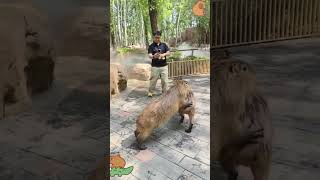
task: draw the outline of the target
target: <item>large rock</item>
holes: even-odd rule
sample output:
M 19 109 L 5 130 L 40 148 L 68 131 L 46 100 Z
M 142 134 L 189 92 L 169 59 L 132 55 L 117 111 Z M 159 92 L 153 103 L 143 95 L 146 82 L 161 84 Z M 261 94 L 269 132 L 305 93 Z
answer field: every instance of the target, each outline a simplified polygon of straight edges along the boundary
M 43 15 L 37 14 L 37 11 L 27 6 L 15 4 L 0 4 L 0 20 L 1 24 L 0 31 L 0 118 L 23 111 L 26 108 L 30 106 L 31 102 L 30 96 L 33 92 L 34 87 L 41 78 L 48 76 L 53 77 L 52 56 L 51 46 L 48 39 L 48 31 L 43 27 L 46 27 Z M 51 67 L 44 70 L 40 69 L 45 66 Z M 45 82 L 50 85 L 50 80 Z M 35 78 L 35 76 L 41 76 L 39 77 Z M 48 59 L 52 59 L 49 62 Z
M 151 72 L 151 65 L 149 64 L 137 64 L 133 65 L 130 69 L 129 74 L 129 78 L 131 79 L 135 79 L 139 80 L 146 81 L 150 80 Z
M 1 24 L 0 31 L 0 85 L 0 119 L 7 115 L 22 108 L 24 104 L 30 104 L 30 100 L 27 89 L 26 84 L 26 78 L 24 74 L 24 68 L 27 64 L 25 56 L 26 52 L 25 29 L 24 17 L 17 13 L 18 9 L 10 8 L 6 6 L 0 6 L 0 20 Z M 16 107 L 12 107 L 15 103 Z
M 111 95 L 116 94 L 117 94 L 122 91 L 124 91 L 127 87 L 127 78 L 128 80 L 126 68 L 122 65 L 118 63 L 111 63 L 110 66 L 110 91 Z
M 117 85 L 118 79 L 118 72 L 116 68 L 112 68 L 111 64 L 110 66 L 110 96 L 113 95 L 117 94 L 119 93 L 118 84 Z
M 47 25 L 45 21 L 36 16 L 27 16 L 26 20 L 27 24 L 27 30 L 26 43 L 27 53 L 26 57 L 29 64 L 25 67 L 25 71 L 27 78 L 27 86 L 29 91 L 31 95 L 45 91 L 49 89 L 53 82 L 54 77 L 55 54 L 53 40 L 51 39 L 51 35 L 49 29 L 46 29 Z

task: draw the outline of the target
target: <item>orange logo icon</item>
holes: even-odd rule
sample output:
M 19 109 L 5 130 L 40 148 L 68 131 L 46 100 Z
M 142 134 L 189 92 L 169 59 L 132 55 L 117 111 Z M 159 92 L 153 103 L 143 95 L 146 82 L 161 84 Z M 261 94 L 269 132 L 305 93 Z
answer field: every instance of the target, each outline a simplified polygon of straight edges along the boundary
M 126 163 L 124 159 L 119 155 L 121 154 L 116 154 L 118 155 L 112 155 L 110 156 L 110 160 L 111 168 L 124 168 Z
M 128 175 L 132 172 L 134 167 L 132 166 L 125 168 L 126 162 L 120 155 L 121 154 L 116 154 L 118 155 L 110 155 L 110 162 L 111 166 L 110 171 L 110 176 L 112 177 L 116 176 L 120 177 L 123 176 Z
M 204 10 L 205 4 L 204 0 L 198 0 L 194 6 L 193 6 L 192 10 L 194 15 L 199 16 L 204 16 Z

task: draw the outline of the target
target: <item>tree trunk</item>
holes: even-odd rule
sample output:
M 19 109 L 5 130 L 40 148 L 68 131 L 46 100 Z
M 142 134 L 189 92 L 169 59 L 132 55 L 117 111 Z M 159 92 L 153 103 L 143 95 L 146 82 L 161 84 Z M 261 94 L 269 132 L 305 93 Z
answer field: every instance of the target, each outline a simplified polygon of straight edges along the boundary
M 110 28 L 111 40 L 111 44 L 113 49 L 115 48 L 117 43 L 116 36 L 116 23 L 115 25 L 116 21 L 115 23 L 116 18 L 114 14 L 114 12 L 112 12 L 111 20 L 110 24 L 111 24 Z M 113 11 L 114 4 L 114 0 L 112 0 L 112 5 L 111 7 L 113 8 L 110 8 L 110 11 Z
M 180 8 L 177 16 L 176 23 L 176 42 L 175 44 L 177 47 L 178 43 L 178 38 L 179 26 L 179 22 L 180 18 L 181 8 Z
M 156 0 L 148 0 L 149 2 L 149 14 L 150 18 L 151 26 L 152 33 L 158 30 L 157 17 L 157 13 Z
M 146 26 L 144 21 L 143 12 L 140 6 L 139 5 L 140 9 L 140 20 L 142 27 L 141 35 L 139 39 L 140 41 L 140 45 L 146 44 L 147 40 L 147 34 L 145 33 L 146 31 Z
M 121 16 L 120 11 L 121 8 L 120 4 L 120 0 L 117 0 L 117 13 L 118 27 L 118 34 L 119 42 L 118 40 L 120 47 L 122 43 L 121 44 L 122 40 L 121 25 L 121 18 L 120 20 Z
M 148 38 L 148 28 L 146 19 L 148 18 L 145 18 L 144 23 L 144 28 L 145 42 L 146 48 L 147 50 L 149 45 Z
M 115 38 L 114 28 L 113 27 L 110 34 L 111 36 L 111 44 L 113 49 L 115 49 L 116 45 Z
M 128 41 L 127 26 L 127 3 L 126 1 L 128 0 L 124 0 L 123 11 L 123 15 L 124 21 L 123 19 L 124 25 L 124 40 L 125 46 L 128 46 Z

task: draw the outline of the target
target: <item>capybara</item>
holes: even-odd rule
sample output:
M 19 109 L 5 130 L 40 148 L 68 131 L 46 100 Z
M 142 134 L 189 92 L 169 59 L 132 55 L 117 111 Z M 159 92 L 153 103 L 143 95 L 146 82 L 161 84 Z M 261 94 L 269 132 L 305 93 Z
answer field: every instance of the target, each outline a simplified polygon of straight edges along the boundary
M 186 128 L 186 132 L 191 132 L 193 125 L 194 121 L 195 107 L 195 100 L 193 92 L 192 94 L 192 89 L 188 82 L 184 80 L 180 79 L 173 80 L 173 84 L 167 91 L 167 92 L 147 105 L 137 119 L 136 124 L 135 136 L 136 136 L 138 144 L 138 148 L 142 150 L 146 149 L 146 146 L 143 145 L 143 143 L 151 134 L 154 129 L 162 125 L 169 120 L 175 114 L 179 112 L 181 116 L 181 123 L 184 118 L 184 114 L 188 114 L 190 122 L 187 130 Z

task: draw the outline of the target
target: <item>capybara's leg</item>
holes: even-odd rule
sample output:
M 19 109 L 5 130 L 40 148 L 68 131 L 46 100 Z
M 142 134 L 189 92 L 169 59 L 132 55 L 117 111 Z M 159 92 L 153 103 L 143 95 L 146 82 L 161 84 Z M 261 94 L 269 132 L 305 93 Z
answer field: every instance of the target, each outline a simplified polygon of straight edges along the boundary
M 150 136 L 151 132 L 152 131 L 147 130 L 146 132 L 146 130 L 142 131 L 137 131 L 136 129 L 135 133 L 135 137 L 136 135 L 138 149 L 143 150 L 147 149 L 147 147 L 142 143 Z
M 192 130 L 194 122 L 194 113 L 195 112 L 191 111 L 188 113 L 189 119 L 189 125 L 188 129 L 185 130 L 185 132 L 190 133 Z
M 184 109 L 182 108 L 179 109 L 179 114 L 181 118 L 180 121 L 180 123 L 183 123 L 184 119 Z
M 254 180 L 267 180 L 269 179 L 269 175 L 270 161 L 270 154 L 262 153 L 260 153 L 257 162 L 255 163 L 250 167 L 254 177 Z
M 180 113 L 181 119 L 180 118 L 180 123 L 183 123 L 184 119 L 184 114 L 182 113 Z

